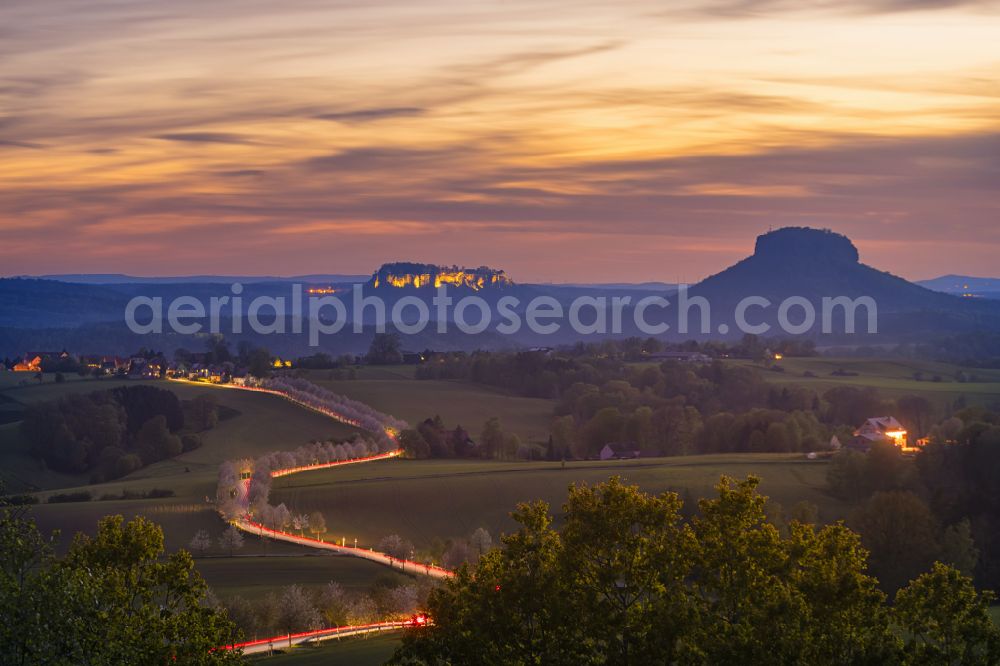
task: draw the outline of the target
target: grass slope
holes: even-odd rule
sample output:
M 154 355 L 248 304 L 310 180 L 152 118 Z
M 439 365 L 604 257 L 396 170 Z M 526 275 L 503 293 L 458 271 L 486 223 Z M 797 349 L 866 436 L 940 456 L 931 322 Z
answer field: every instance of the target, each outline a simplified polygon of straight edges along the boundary
M 823 519 L 832 520 L 842 516 L 847 508 L 825 493 L 826 463 L 787 454 L 741 454 L 684 457 L 605 462 L 594 461 L 561 463 L 508 463 L 484 461 L 422 461 L 398 460 L 306 473 L 276 480 L 271 501 L 283 502 L 298 512 L 322 511 L 326 517 L 329 539 L 358 539 L 361 546 L 372 546 L 385 535 L 396 533 L 411 540 L 419 548 L 427 547 L 433 539 L 465 535 L 482 525 L 495 536 L 515 528 L 508 514 L 518 502 L 540 499 L 547 501 L 557 515 L 572 482 L 598 483 L 616 474 L 650 492 L 687 489 L 695 497 L 709 496 L 722 474 L 742 478 L 751 473 L 762 477 L 762 491 L 787 508 L 802 499 L 819 505 Z
M 207 557 L 196 559 L 196 566 L 215 593 L 223 599 L 238 594 L 250 599 L 260 599 L 275 588 L 294 584 L 307 588 L 321 588 L 333 581 L 338 582 L 351 592 L 366 592 L 378 581 L 392 581 L 396 583 L 409 583 L 412 579 L 372 562 L 357 558 L 313 552 L 305 555 L 298 554 L 265 556 Z
M 270 666 L 378 666 L 387 662 L 400 644 L 401 635 L 398 631 L 390 634 L 325 641 L 317 645 L 305 645 L 297 646 L 285 653 L 267 657 L 257 657 L 252 659 L 253 663 L 259 663 Z
M 175 477 L 183 484 L 184 477 L 191 472 L 210 472 L 213 476 L 218 465 L 225 460 L 241 457 L 255 457 L 271 451 L 293 449 L 313 439 L 344 439 L 358 431 L 317 413 L 303 409 L 287 401 L 263 394 L 216 387 L 160 381 L 138 382 L 131 380 L 83 380 L 58 384 L 53 383 L 13 388 L 1 393 L 24 404 L 53 399 L 76 392 L 89 392 L 123 385 L 148 384 L 173 391 L 184 401 L 205 393 L 214 396 L 219 404 L 237 412 L 237 416 L 223 420 L 214 429 L 202 433 L 203 447 L 170 460 L 156 463 L 115 482 L 115 486 L 139 480 Z M 28 445 L 19 432 L 17 423 L 0 426 L 0 477 L 12 491 L 35 487 L 45 489 L 63 488 L 88 484 L 88 475 L 69 475 L 46 470 L 28 451 Z M 194 497 L 205 495 L 200 491 Z
M 515 396 L 483 385 L 451 380 L 417 380 L 413 378 L 413 366 L 363 367 L 356 380 L 336 380 L 330 371 L 311 371 L 306 375 L 309 380 L 333 391 L 363 402 L 377 409 L 415 424 L 438 413 L 448 427 L 462 426 L 468 430 L 473 438 L 477 438 L 486 420 L 494 416 L 499 417 L 504 429 L 518 434 L 525 441 L 547 441 L 552 416 L 553 402 L 549 400 Z
M 893 398 L 909 394 L 922 395 L 942 408 L 964 395 L 968 404 L 1000 404 L 1000 370 L 966 368 L 952 364 L 906 359 L 813 357 L 809 358 L 786 358 L 776 363 L 784 372 L 763 371 L 766 381 L 778 384 L 793 384 L 809 387 L 821 393 L 831 388 L 842 386 L 871 387 L 886 397 Z M 959 372 L 978 375 L 978 382 L 958 382 L 955 375 Z M 851 376 L 838 376 L 831 374 L 839 370 L 858 374 Z M 923 373 L 923 381 L 913 379 L 916 373 Z M 731 363 L 753 365 L 748 361 L 731 361 Z M 941 382 L 931 381 L 935 375 L 941 377 Z M 815 376 L 803 376 L 808 372 Z

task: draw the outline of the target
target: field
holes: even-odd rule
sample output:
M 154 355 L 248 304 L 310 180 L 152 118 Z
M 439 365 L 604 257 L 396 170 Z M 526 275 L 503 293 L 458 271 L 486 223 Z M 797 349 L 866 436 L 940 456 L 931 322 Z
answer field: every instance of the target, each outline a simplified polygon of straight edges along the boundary
M 400 632 L 393 632 L 387 635 L 378 635 L 370 637 L 355 637 L 339 640 L 333 640 L 322 642 L 316 646 L 306 645 L 297 646 L 287 653 L 266 657 L 254 658 L 252 662 L 272 666 L 377 666 L 386 663 L 400 643 Z
M 504 429 L 519 435 L 522 440 L 543 442 L 547 440 L 552 417 L 553 401 L 542 399 L 518 397 L 483 385 L 451 380 L 417 380 L 413 378 L 414 366 L 361 368 L 357 380 L 335 380 L 330 371 L 311 371 L 306 375 L 308 379 L 335 392 L 343 394 L 414 424 L 439 414 L 449 428 L 461 425 L 469 431 L 473 438 L 477 437 L 487 419 L 494 416 L 499 418 Z
M 776 366 L 783 368 L 785 372 L 763 371 L 765 380 L 777 384 L 794 384 L 812 388 L 821 393 L 831 388 L 842 386 L 871 387 L 886 397 L 893 398 L 909 394 L 921 395 L 943 408 L 963 395 L 968 404 L 1000 404 L 1000 370 L 967 368 L 951 364 L 905 359 L 808 357 L 804 358 L 786 358 L 776 362 Z M 959 372 L 977 376 L 978 381 L 958 382 L 956 377 Z M 839 376 L 831 374 L 841 370 L 855 375 Z M 734 361 L 733 364 L 754 365 L 750 361 Z M 922 375 L 921 381 L 913 378 L 918 372 Z M 806 376 L 807 371 L 814 376 Z M 941 381 L 933 381 L 936 376 Z
M 337 581 L 349 591 L 367 591 L 376 581 L 411 582 L 408 577 L 371 562 L 357 558 L 313 552 L 301 554 L 305 549 L 296 549 L 296 554 L 263 556 L 209 557 L 196 559 L 196 566 L 215 593 L 224 598 L 238 594 L 250 599 L 260 599 L 275 588 L 295 584 L 307 588 L 320 588 L 332 581 Z
M 354 429 L 311 411 L 302 409 L 289 402 L 259 393 L 161 381 L 147 383 L 171 390 L 182 399 L 189 399 L 208 392 L 223 406 L 238 414 L 220 422 L 217 427 L 202 434 L 204 446 L 173 459 L 148 466 L 113 484 L 119 486 L 132 481 L 173 477 L 184 486 L 186 474 L 204 472 L 214 477 L 218 464 L 227 459 L 258 456 L 271 451 L 295 448 L 313 439 L 343 439 L 354 433 Z M 27 453 L 27 446 L 15 423 L 0 426 L 0 477 L 13 492 L 33 487 L 47 489 L 86 485 L 88 476 L 59 474 L 40 468 L 38 461 Z M 49 382 L 44 384 L 10 388 L 0 394 L 24 404 L 53 399 L 74 392 L 86 392 L 139 383 L 133 380 L 91 380 L 60 383 Z M 200 497 L 205 494 L 199 490 L 190 497 Z
M 736 454 L 603 462 L 589 461 L 562 463 L 507 463 L 484 461 L 425 461 L 397 460 L 306 473 L 276 480 L 272 494 L 273 502 L 284 502 L 297 511 L 323 511 L 331 539 L 358 539 L 361 546 L 372 545 L 385 535 L 397 533 L 413 542 L 417 548 L 427 548 L 433 539 L 465 536 L 478 527 L 486 527 L 495 537 L 516 527 L 508 514 L 518 502 L 539 499 L 547 501 L 557 515 L 572 482 L 598 483 L 616 474 L 650 492 L 687 490 L 694 497 L 709 496 L 722 474 L 743 478 L 750 473 L 762 477 L 762 491 L 787 508 L 802 499 L 817 504 L 824 520 L 842 517 L 847 507 L 825 493 L 826 463 L 788 454 Z

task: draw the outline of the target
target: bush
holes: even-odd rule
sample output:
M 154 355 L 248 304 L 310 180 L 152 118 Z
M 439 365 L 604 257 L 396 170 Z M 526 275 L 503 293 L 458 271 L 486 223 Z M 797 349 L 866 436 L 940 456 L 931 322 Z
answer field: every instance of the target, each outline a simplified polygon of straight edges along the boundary
M 185 452 L 191 451 L 201 447 L 203 445 L 203 441 L 199 435 L 193 433 L 189 433 L 181 436 L 182 451 Z
M 116 477 L 123 477 L 143 467 L 141 458 L 135 454 L 127 454 L 118 458 L 115 463 L 114 469 Z
M 51 504 L 56 503 L 61 503 L 82 502 L 91 501 L 92 497 L 91 493 L 88 491 L 78 491 L 80 492 L 63 493 L 52 495 L 48 497 L 47 502 Z
M 36 496 L 28 494 L 19 494 L 0 497 L 0 506 L 20 506 L 37 504 L 39 500 Z
M 176 496 L 174 490 L 170 489 L 154 488 L 150 490 L 144 495 L 148 498 L 167 498 Z

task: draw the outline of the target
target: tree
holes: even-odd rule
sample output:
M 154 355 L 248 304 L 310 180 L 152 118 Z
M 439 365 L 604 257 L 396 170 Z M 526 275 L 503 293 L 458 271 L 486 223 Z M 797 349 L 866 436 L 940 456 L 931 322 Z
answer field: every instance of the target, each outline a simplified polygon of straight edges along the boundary
M 382 538 L 375 549 L 399 560 L 410 559 L 414 544 L 396 534 L 392 534 Z
M 448 543 L 442 555 L 442 562 L 445 568 L 454 570 L 467 563 L 472 559 L 470 552 L 469 543 L 463 539 L 455 539 Z
M 402 363 L 403 359 L 401 349 L 402 344 L 401 339 L 398 333 L 376 333 L 371 343 L 366 356 L 366 362 L 375 365 L 395 364 Z
M 309 516 L 306 514 L 295 514 L 292 518 L 292 524 L 294 529 L 299 531 L 300 536 L 304 534 L 304 530 L 309 526 Z
M 219 537 L 219 546 L 224 550 L 229 552 L 230 557 L 234 556 L 235 551 L 241 549 L 244 544 L 244 538 L 238 528 L 234 525 L 230 525 Z
M 470 537 L 469 541 L 470 545 L 474 551 L 477 559 L 481 557 L 492 548 L 493 543 L 491 535 L 485 528 L 481 527 L 475 530 Z
M 553 460 L 563 459 L 572 456 L 575 427 L 573 416 L 564 416 L 555 418 L 552 423 L 550 440 L 553 448 Z
M 399 438 L 399 444 L 404 450 L 408 456 L 419 459 L 428 458 L 431 454 L 431 450 L 429 444 L 419 430 L 413 429 L 405 429 L 401 431 Z
M 351 602 L 342 585 L 336 582 L 331 582 L 320 592 L 318 600 L 319 610 L 327 626 L 334 627 L 348 625 Z
M 283 531 L 292 525 L 293 519 L 291 512 L 284 503 L 282 503 L 275 507 L 272 515 L 273 529 L 280 531 Z
M 206 530 L 198 530 L 193 537 L 189 544 L 189 547 L 192 553 L 196 555 L 200 554 L 203 555 L 211 548 L 211 538 Z
M 178 436 L 171 433 L 167 426 L 166 416 L 158 415 L 151 418 L 143 424 L 137 435 L 137 446 L 145 462 L 149 463 L 161 459 L 175 457 L 182 452 L 183 446 Z
M 908 664 L 937 664 L 988 665 L 1000 663 L 1000 632 L 989 614 L 989 605 L 995 597 L 991 592 L 977 593 L 970 579 L 955 568 L 936 562 L 930 572 L 923 574 L 898 593 L 895 608 L 895 618 L 908 637 L 905 649 Z
M 0 552 L 4 553 L 0 567 L 0 637 L 4 663 L 47 664 L 219 664 L 239 662 L 240 655 L 212 648 L 238 641 L 236 629 L 224 613 L 205 604 L 206 586 L 187 551 L 164 554 L 162 529 L 140 516 L 126 524 L 121 516 L 103 517 L 94 536 L 77 535 L 65 556 L 57 559 L 31 522 L 5 509 L 0 519 Z
M 964 575 L 972 577 L 979 558 L 979 550 L 976 546 L 972 534 L 971 525 L 969 519 L 964 519 L 946 528 L 941 536 L 941 548 L 940 557 L 941 561 L 954 567 Z
M 929 567 L 939 553 L 938 534 L 939 527 L 931 511 L 919 497 L 907 491 L 891 491 L 874 494 L 869 501 L 852 514 L 850 524 L 861 534 L 863 543 L 871 552 L 871 569 L 887 592 L 893 593 Z
M 232 360 L 232 355 L 229 348 L 229 344 L 225 339 L 223 335 L 216 333 L 204 341 L 209 363 L 219 364 L 228 362 Z
M 510 460 L 516 459 L 521 451 L 522 446 L 520 437 L 515 433 L 509 433 L 504 437 L 503 448 L 503 458 Z
M 586 455 L 594 455 L 599 452 L 604 445 L 619 440 L 624 426 L 624 418 L 619 408 L 615 407 L 606 407 L 601 409 L 585 424 L 581 430 L 580 438 L 586 447 Z
M 316 511 L 309 515 L 308 524 L 308 528 L 311 533 L 315 535 L 315 538 L 319 539 L 322 534 L 326 533 L 327 528 L 323 514 L 318 511 Z
M 504 434 L 498 417 L 490 417 L 485 423 L 481 434 L 480 443 L 483 451 L 484 457 L 491 459 L 497 458 L 500 453 L 503 449 L 504 439 Z
M 254 640 L 267 628 L 262 621 L 261 614 L 258 609 L 261 605 L 260 601 L 255 603 L 239 595 L 233 595 L 226 601 L 225 607 L 229 617 L 244 633 L 250 640 Z
M 906 395 L 897 399 L 897 408 L 903 423 L 909 427 L 911 440 L 927 434 L 929 430 L 934 411 L 933 405 L 926 397 L 914 395 Z
M 207 394 L 201 394 L 192 399 L 186 404 L 187 410 L 187 414 L 190 418 L 186 420 L 186 425 L 197 431 L 204 431 L 214 428 L 218 422 L 218 404 L 215 396 Z
M 349 607 L 348 616 L 350 623 L 355 624 L 366 624 L 378 620 L 377 607 L 374 601 L 370 596 L 362 594 L 357 596 L 352 599 Z
M 282 632 L 288 634 L 315 629 L 322 627 L 322 617 L 302 588 L 297 585 L 293 585 L 284 589 L 278 600 L 277 625 Z
M 263 379 L 270 376 L 272 364 L 271 356 L 268 350 L 263 348 L 257 348 L 249 353 L 246 361 L 249 374 L 254 377 Z

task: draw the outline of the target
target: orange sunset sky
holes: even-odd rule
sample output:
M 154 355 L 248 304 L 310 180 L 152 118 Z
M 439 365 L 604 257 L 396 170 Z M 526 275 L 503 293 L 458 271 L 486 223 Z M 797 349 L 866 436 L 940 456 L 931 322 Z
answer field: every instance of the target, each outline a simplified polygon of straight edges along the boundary
M 865 262 L 915 280 L 945 273 L 1000 275 L 1000 3 L 938 0 L 728 0 L 704 2 L 437 1 L 7 0 L 0 4 L 0 275 L 116 271 L 140 275 L 365 273 L 392 259 L 496 266 L 520 281 L 695 281 L 752 252 L 754 236 L 773 226 L 826 226 L 854 238 Z

